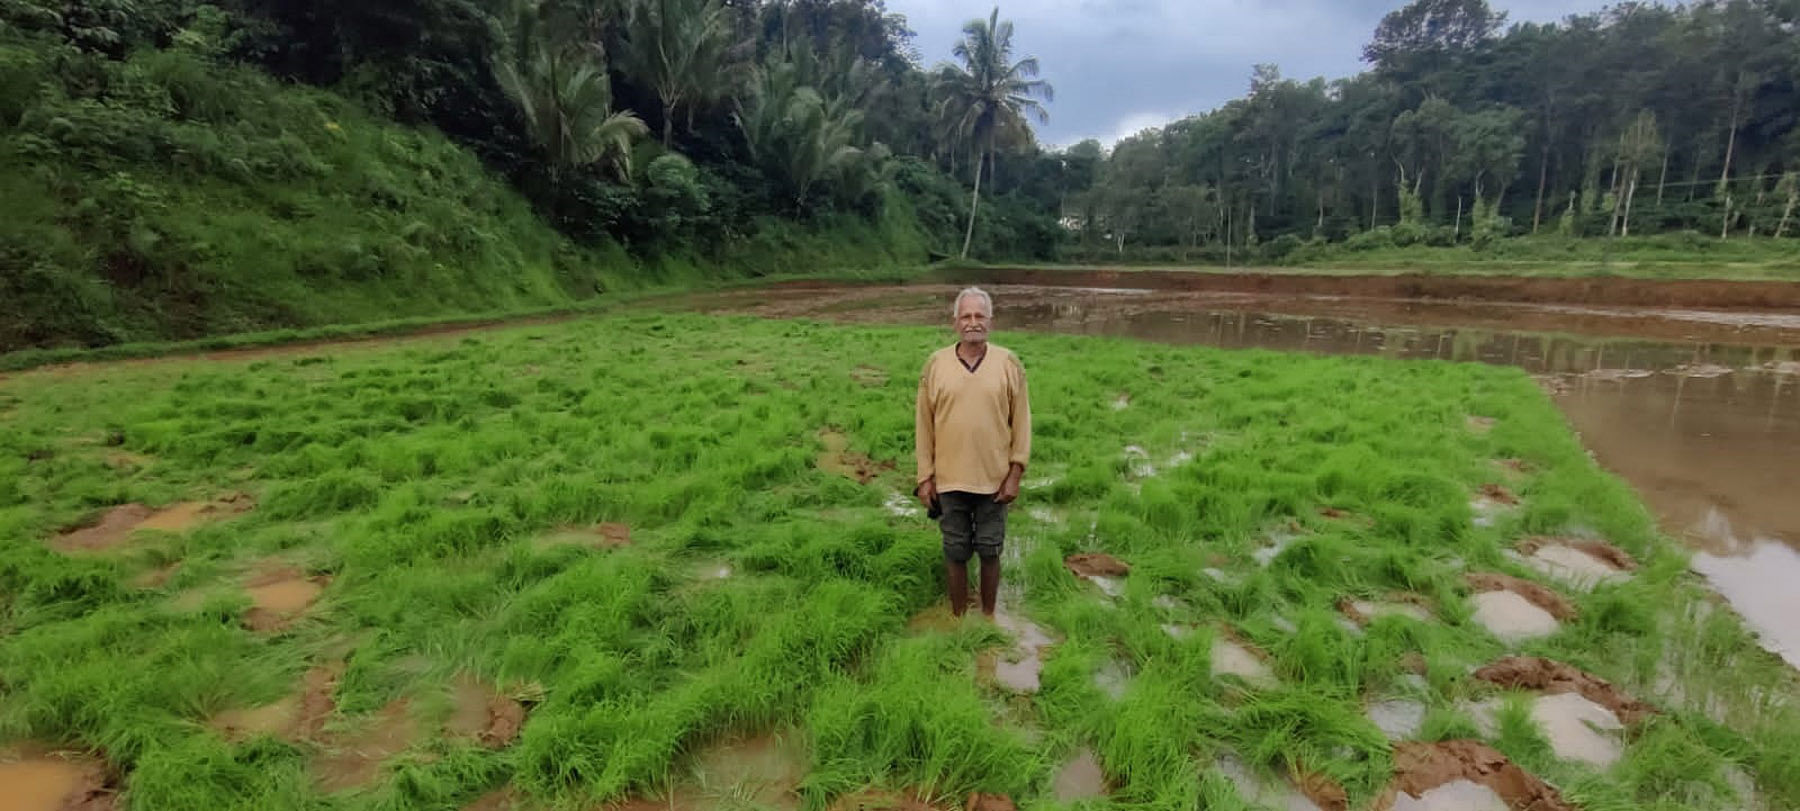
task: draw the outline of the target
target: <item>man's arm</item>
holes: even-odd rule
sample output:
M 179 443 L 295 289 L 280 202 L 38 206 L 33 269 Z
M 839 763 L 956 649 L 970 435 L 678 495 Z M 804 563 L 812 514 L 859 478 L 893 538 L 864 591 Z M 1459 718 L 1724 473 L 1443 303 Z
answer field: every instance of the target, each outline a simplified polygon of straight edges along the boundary
M 1014 355 L 1009 373 L 1011 411 L 1009 418 L 1011 437 L 1008 473 L 996 497 L 1001 503 L 1009 503 L 1017 498 L 1021 484 L 1023 473 L 1029 461 L 1031 438 L 1031 421 L 1028 390 L 1023 366 Z
M 935 433 L 933 402 L 930 389 L 931 361 L 928 357 L 919 379 L 915 408 L 915 446 L 916 478 L 915 493 L 928 508 L 936 498 L 934 481 L 935 469 L 934 449 Z

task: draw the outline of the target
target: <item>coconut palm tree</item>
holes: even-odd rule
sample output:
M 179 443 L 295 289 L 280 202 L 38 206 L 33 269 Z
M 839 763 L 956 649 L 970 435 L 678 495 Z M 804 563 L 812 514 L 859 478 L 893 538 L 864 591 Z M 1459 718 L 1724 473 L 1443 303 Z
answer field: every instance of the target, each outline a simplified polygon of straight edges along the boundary
M 726 6 L 719 0 L 633 0 L 627 30 L 633 75 L 654 89 L 663 106 L 662 140 L 665 147 L 671 146 L 674 120 L 678 109 L 685 112 L 691 130 L 695 107 L 727 95 L 731 88 L 732 74 L 728 67 L 734 56 L 733 30 Z
M 545 29 L 542 3 L 528 1 L 519 3 L 509 29 L 510 52 L 495 62 L 495 74 L 501 88 L 519 109 L 531 138 L 544 150 L 554 172 L 608 160 L 620 177 L 629 177 L 632 142 L 647 133 L 647 126 L 633 112 L 612 110 L 612 86 L 599 52 L 573 43 L 558 43 Z
M 969 219 L 961 256 L 968 257 L 978 208 L 984 163 L 990 164 L 998 147 L 1029 143 L 1031 135 L 1026 118 L 1027 114 L 1045 122 L 1048 114 L 1038 100 L 1052 101 L 1054 89 L 1046 82 L 1036 78 L 1040 68 L 1035 56 L 1012 61 L 1012 22 L 999 20 L 997 6 L 986 20 L 970 20 L 963 28 L 963 38 L 952 51 L 961 64 L 947 64 L 939 68 L 934 85 L 939 98 L 937 113 L 941 124 L 957 139 L 974 150 L 974 178 Z

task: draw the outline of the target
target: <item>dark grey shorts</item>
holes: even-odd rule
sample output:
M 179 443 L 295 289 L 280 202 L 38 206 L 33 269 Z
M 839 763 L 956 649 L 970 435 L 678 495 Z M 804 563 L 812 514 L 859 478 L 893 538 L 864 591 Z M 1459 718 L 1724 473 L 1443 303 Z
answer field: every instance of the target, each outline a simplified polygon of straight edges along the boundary
M 943 549 L 947 560 L 959 563 L 966 562 L 977 553 L 983 560 L 997 558 L 1001 553 L 1005 533 L 1007 505 L 996 502 L 991 494 L 981 494 L 956 491 L 937 494 L 942 512 L 939 522 L 943 537 Z

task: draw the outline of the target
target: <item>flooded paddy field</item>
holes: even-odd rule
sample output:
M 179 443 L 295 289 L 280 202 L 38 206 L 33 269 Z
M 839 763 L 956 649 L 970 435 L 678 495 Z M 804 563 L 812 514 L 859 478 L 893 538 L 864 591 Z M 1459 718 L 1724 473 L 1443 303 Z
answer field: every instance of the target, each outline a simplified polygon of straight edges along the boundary
M 1800 804 L 1800 725 L 1792 671 L 1716 598 L 1635 492 L 1592 459 L 1544 388 L 1599 386 L 1585 371 L 1410 362 L 1401 357 L 1325 357 L 1023 332 L 999 334 L 1030 370 L 1037 443 L 1006 551 L 997 621 L 947 616 L 938 535 L 910 501 L 912 400 L 921 361 L 949 338 L 934 328 L 649 312 L 350 347 L 23 373 L 0 384 L 0 776 L 28 808 L 806 809 L 1223 808 L 1784 808 Z M 1008 310 L 1023 297 L 997 290 L 1003 329 L 1041 306 L 1074 321 L 1086 293 Z M 829 309 L 765 314 L 894 319 L 848 294 Z M 1657 373 L 1604 384 L 1676 383 L 1684 403 L 1713 378 Z M 905 290 L 921 312 L 948 313 L 942 290 Z

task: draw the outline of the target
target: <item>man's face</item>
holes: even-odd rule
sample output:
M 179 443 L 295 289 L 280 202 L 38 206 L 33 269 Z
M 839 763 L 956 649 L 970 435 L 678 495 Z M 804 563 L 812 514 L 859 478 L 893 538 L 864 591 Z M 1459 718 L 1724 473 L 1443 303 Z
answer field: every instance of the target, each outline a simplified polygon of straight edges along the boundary
M 984 309 L 984 303 L 980 298 L 973 296 L 965 296 L 958 304 L 954 325 L 960 340 L 966 343 L 986 343 L 991 323 L 991 314 Z

